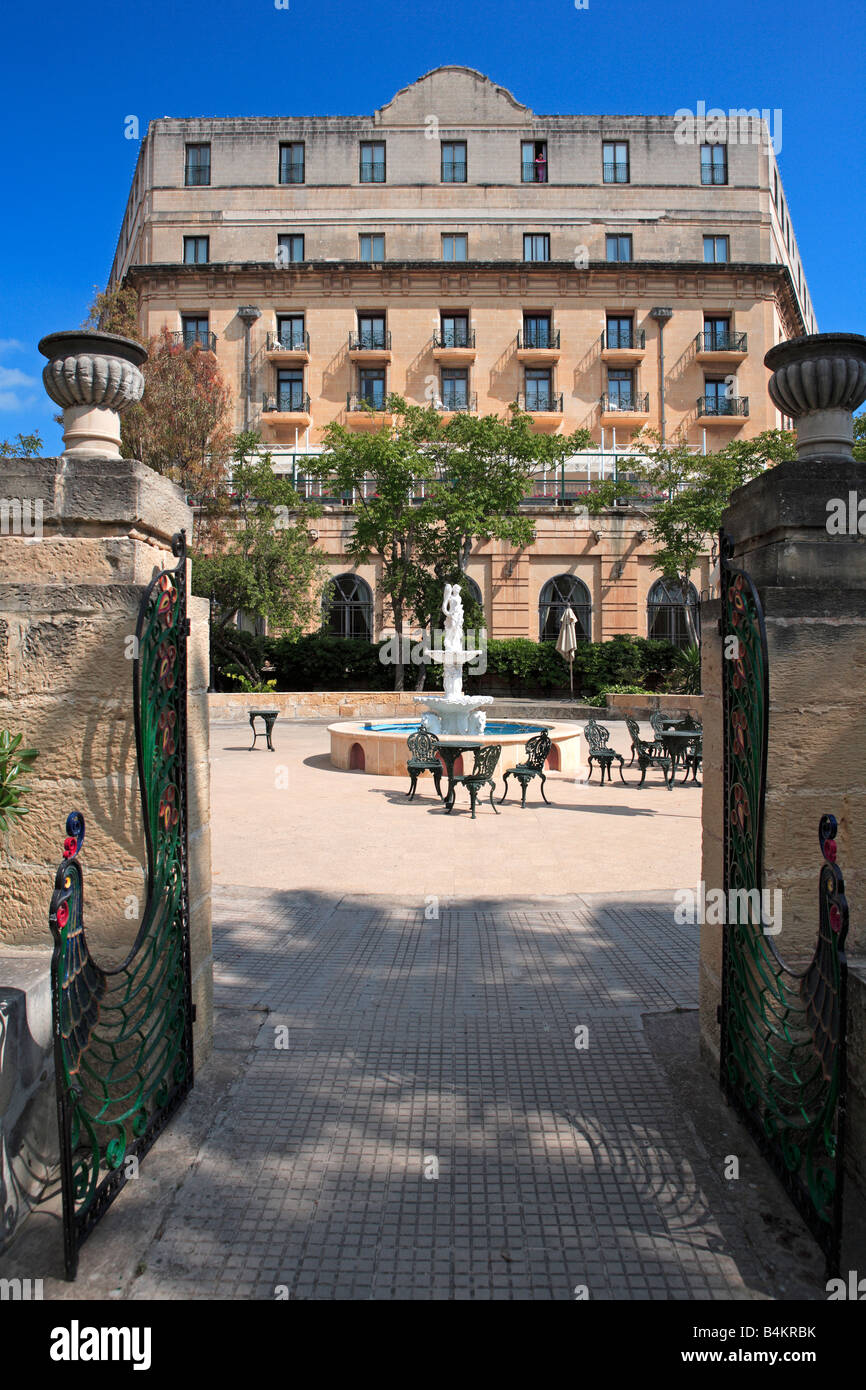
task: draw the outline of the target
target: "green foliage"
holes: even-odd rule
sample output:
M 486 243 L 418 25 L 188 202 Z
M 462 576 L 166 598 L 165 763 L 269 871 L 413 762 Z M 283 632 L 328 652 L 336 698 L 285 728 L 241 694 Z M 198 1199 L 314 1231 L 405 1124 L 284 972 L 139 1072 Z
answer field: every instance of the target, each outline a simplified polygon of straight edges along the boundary
M 7 832 L 28 812 L 28 808 L 21 804 L 23 796 L 31 789 L 22 779 L 31 769 L 38 755 L 37 749 L 21 747 L 23 738 L 21 734 L 12 735 L 6 730 L 0 730 L 0 831 Z
M 853 421 L 854 445 L 853 452 L 854 458 L 861 462 L 866 462 L 866 411 L 854 417 L 854 423 Z
M 43 442 L 38 432 L 26 435 L 19 432 L 13 442 L 6 439 L 0 441 L 0 458 L 26 458 L 39 456 L 43 447 Z
M 694 645 L 684 649 L 677 650 L 674 660 L 673 670 L 669 678 L 668 689 L 684 694 L 701 694 L 701 652 L 699 646 Z
M 228 679 L 237 683 L 243 693 L 266 693 L 276 689 L 277 679 L 263 680 L 252 680 L 242 672 L 229 666 L 224 674 Z
M 636 686 L 628 685 L 610 685 L 602 693 L 584 698 L 583 703 L 595 707 L 603 707 L 607 705 L 609 696 L 613 694 L 635 694 L 645 696 L 649 696 L 655 693 Z
M 376 645 L 361 639 L 348 639 L 318 634 L 309 634 L 296 639 L 282 638 L 268 642 L 268 655 L 273 664 L 279 690 L 339 690 L 343 689 L 386 690 L 393 684 L 393 675 L 389 668 L 379 660 L 379 652 L 384 643 Z

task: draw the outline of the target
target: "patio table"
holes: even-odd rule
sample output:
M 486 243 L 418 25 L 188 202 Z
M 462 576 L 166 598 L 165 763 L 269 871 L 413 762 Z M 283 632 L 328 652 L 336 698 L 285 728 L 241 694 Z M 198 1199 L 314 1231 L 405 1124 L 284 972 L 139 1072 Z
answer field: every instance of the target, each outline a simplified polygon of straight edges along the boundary
M 457 735 L 449 737 L 440 737 L 437 752 L 443 761 L 448 779 L 448 786 L 446 794 L 443 799 L 446 804 L 453 801 L 455 796 L 454 777 L 457 758 L 464 752 L 473 752 L 483 746 L 481 741 Z
M 692 742 L 696 745 L 696 753 L 701 756 L 702 750 L 702 733 L 693 729 L 681 729 L 675 730 L 667 729 L 661 738 L 666 753 L 672 757 L 674 769 L 681 762 L 686 763 L 686 756 L 688 748 Z M 692 780 L 697 782 L 697 764 L 695 761 L 692 765 Z

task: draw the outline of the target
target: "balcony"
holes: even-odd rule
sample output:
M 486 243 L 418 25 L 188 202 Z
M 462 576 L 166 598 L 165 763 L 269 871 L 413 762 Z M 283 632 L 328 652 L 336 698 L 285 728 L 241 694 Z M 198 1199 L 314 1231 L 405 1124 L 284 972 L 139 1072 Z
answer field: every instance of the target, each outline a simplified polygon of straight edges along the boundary
M 551 328 L 547 333 L 531 332 L 527 335 L 525 331 L 518 332 L 516 346 L 518 360 L 528 364 L 544 364 L 557 362 L 561 356 L 560 345 L 560 332 Z
M 308 362 L 310 357 L 310 341 L 308 331 L 291 333 L 287 331 L 279 335 L 268 332 L 265 353 L 268 360 L 277 363 L 289 363 L 298 364 Z
M 726 361 L 741 362 L 747 354 L 747 336 L 745 332 L 737 333 L 730 330 L 720 331 L 713 329 L 705 329 L 698 333 L 695 340 L 696 358 L 698 362 L 717 362 Z
M 601 424 L 614 426 L 631 425 L 639 426 L 647 422 L 649 415 L 649 393 L 630 392 L 613 395 L 605 392 L 601 397 Z
M 172 346 L 188 350 L 198 347 L 215 354 L 217 341 L 217 334 L 207 331 L 184 330 L 177 332 L 170 332 L 168 336 Z
M 530 416 L 536 432 L 555 433 L 564 419 L 563 394 L 559 393 L 539 391 L 527 397 L 526 393 L 520 393 L 518 397 L 518 407 Z
M 547 160 L 533 161 L 524 160 L 522 163 L 522 183 L 543 183 L 547 182 Z
M 446 399 L 444 402 L 440 400 L 436 402 L 435 407 L 437 411 L 442 417 L 446 421 L 459 414 L 472 414 L 477 412 L 477 393 L 468 393 L 463 402 L 456 398 Z
M 363 431 L 377 431 L 394 424 L 395 416 L 385 409 L 384 399 L 369 398 L 350 392 L 347 396 L 347 423 L 350 428 Z
M 645 330 L 632 330 L 629 334 L 622 331 L 610 332 L 606 331 L 601 334 L 601 356 L 603 361 L 612 365 L 620 365 L 629 366 L 640 362 L 645 354 Z
M 629 167 L 627 163 L 620 163 L 604 162 L 603 167 L 603 182 L 606 184 L 625 184 L 629 183 Z
M 457 161 L 442 165 L 441 174 L 441 182 L 446 183 L 465 183 L 467 180 L 467 165 L 465 161 Z
M 468 330 L 464 332 L 438 332 L 433 335 L 432 344 L 434 359 L 446 365 L 461 365 L 474 362 L 476 358 L 475 332 Z
M 373 362 L 377 363 L 390 362 L 392 357 L 391 348 L 391 332 L 384 329 L 354 331 L 349 334 L 348 350 L 350 359 L 357 362 Z
M 697 399 L 697 423 L 708 426 L 718 425 L 738 427 L 749 415 L 749 398 L 732 396 L 702 396 Z
M 312 424 L 310 396 L 299 391 L 291 391 L 280 394 L 263 396 L 262 409 L 262 424 L 278 433 L 282 430 L 307 429 Z

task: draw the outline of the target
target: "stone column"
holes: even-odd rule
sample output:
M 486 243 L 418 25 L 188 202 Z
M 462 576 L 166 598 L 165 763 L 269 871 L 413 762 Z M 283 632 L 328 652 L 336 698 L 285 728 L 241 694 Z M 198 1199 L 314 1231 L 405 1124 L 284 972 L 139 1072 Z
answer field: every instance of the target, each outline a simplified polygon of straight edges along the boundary
M 764 846 L 765 888 L 782 892 L 782 932 L 773 939 L 784 960 L 795 965 L 811 958 L 818 930 L 817 885 L 821 861 L 817 832 L 820 815 L 827 811 L 838 817 L 838 861 L 843 870 L 851 912 L 848 945 L 852 985 L 849 995 L 853 1020 L 863 1008 L 857 956 L 866 949 L 866 746 L 864 735 L 866 683 L 866 466 L 852 457 L 852 413 L 866 397 L 866 337 L 850 334 L 823 334 L 795 339 L 770 349 L 764 362 L 773 372 L 768 391 L 779 408 L 797 422 L 798 458 L 770 469 L 734 493 L 722 524 L 732 538 L 735 563 L 750 573 L 764 606 L 768 639 L 770 710 Z M 703 606 L 704 770 L 703 821 L 703 877 L 708 890 L 723 887 L 722 832 L 723 828 L 721 646 L 717 631 L 720 602 Z M 719 926 L 701 927 L 701 1044 L 713 1067 L 718 1063 L 722 932 Z M 861 1163 L 866 1151 L 866 1093 L 850 1112 L 860 1132 L 851 1149 L 853 1163 Z

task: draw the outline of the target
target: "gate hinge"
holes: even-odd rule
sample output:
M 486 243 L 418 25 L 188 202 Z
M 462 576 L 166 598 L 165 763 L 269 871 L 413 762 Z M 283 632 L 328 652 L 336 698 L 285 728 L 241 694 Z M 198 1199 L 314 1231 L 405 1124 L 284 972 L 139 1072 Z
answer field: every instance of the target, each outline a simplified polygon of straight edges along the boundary
M 188 637 L 191 633 L 191 620 L 188 616 L 184 620 L 183 625 L 182 634 Z

